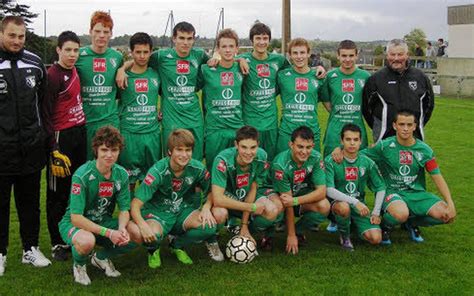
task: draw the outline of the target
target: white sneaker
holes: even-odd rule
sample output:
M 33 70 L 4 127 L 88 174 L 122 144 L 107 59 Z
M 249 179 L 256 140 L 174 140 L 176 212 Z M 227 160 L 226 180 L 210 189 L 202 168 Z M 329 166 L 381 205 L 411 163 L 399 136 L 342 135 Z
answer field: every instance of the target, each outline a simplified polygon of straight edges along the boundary
M 0 254 L 0 276 L 4 276 L 2 275 L 4 274 L 7 263 L 7 259 L 6 255 Z
M 39 247 L 31 247 L 31 250 L 26 251 L 24 250 L 23 252 L 22 263 L 27 264 L 31 264 L 36 267 L 45 267 L 52 264 L 50 260 L 46 258 L 42 252 L 40 251 Z
M 222 261 L 224 260 L 224 256 L 219 247 L 218 242 L 209 243 L 205 242 L 205 244 L 208 250 L 209 256 L 215 261 Z
M 97 258 L 96 254 L 95 252 L 91 258 L 91 261 L 92 265 L 104 271 L 107 277 L 118 277 L 122 274 L 117 270 L 116 270 L 111 260 L 107 259 L 101 260 Z
M 87 273 L 86 266 L 87 265 L 78 265 L 74 264 L 73 267 L 74 280 L 78 283 L 84 285 L 90 285 L 91 283 L 91 281 Z

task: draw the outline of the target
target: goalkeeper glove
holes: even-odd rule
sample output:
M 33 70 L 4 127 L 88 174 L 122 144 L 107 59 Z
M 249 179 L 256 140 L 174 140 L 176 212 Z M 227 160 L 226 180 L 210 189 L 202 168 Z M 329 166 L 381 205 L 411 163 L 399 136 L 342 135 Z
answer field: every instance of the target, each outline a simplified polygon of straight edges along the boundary
M 71 175 L 70 170 L 71 163 L 68 157 L 64 154 L 63 154 L 58 150 L 54 150 L 51 154 L 51 160 L 50 164 L 52 175 L 56 177 L 60 177 L 63 178 Z

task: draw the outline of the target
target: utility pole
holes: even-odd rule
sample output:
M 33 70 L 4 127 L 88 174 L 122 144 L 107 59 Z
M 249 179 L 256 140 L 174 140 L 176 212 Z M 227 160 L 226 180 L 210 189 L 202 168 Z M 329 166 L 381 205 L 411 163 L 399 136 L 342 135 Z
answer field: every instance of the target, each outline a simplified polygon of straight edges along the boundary
M 287 47 L 287 45 L 291 39 L 291 0 L 282 0 L 282 43 L 281 54 L 285 54 Z

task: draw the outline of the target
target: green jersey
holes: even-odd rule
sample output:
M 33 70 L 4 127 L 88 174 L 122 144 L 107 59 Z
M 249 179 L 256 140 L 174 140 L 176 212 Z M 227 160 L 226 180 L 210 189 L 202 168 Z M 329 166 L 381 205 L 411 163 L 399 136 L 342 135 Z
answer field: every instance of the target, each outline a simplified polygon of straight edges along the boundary
M 231 68 L 225 68 L 220 65 L 214 68 L 207 65 L 202 65 L 200 74 L 203 84 L 203 90 L 202 94 L 205 116 L 205 126 L 206 130 L 218 130 L 227 129 L 236 130 L 243 126 L 242 111 L 241 91 L 243 80 L 238 64 L 234 62 Z
M 157 118 L 158 94 L 159 86 L 160 82 L 158 74 L 153 69 L 149 68 L 143 73 L 137 74 L 127 70 L 128 81 L 128 85 L 126 89 L 119 89 L 119 97 L 120 95 L 119 106 L 120 130 L 135 133 L 146 133 L 158 131 L 159 133 L 159 123 Z
M 314 71 L 312 70 L 305 74 L 300 74 L 291 68 L 279 71 L 277 81 L 282 102 L 282 119 L 280 129 L 287 134 L 291 134 L 293 130 L 300 126 L 305 125 L 311 128 L 314 133 L 320 135 L 320 129 L 317 116 L 317 105 L 319 100 L 322 83 L 321 79 L 317 79 Z
M 70 214 L 76 214 L 81 215 L 95 223 L 99 224 L 103 221 L 112 218 L 116 203 L 121 211 L 128 211 L 130 208 L 130 197 L 128 173 L 124 168 L 117 164 L 113 164 L 110 178 L 105 178 L 97 169 L 96 164 L 96 160 L 92 160 L 87 162 L 78 168 L 72 177 L 72 183 L 69 204 L 64 217 L 70 220 Z
M 275 158 L 272 164 L 272 169 L 273 183 L 275 191 L 279 193 L 291 192 L 294 197 L 301 196 L 313 191 L 318 186 L 326 185 L 323 159 L 320 153 L 313 149 L 309 158 L 299 167 L 294 160 L 293 161 L 291 150 L 289 149 L 278 154 Z
M 349 196 L 356 198 L 360 201 L 365 203 L 365 189 L 367 185 L 371 191 L 376 192 L 385 190 L 385 184 L 381 175 L 375 162 L 366 156 L 360 154 L 355 160 L 343 159 L 342 163 L 338 164 L 333 160 L 331 154 L 325 158 L 326 186 L 329 188 L 334 188 L 343 193 Z
M 257 182 L 258 187 L 262 185 L 268 172 L 269 166 L 266 152 L 262 149 L 258 147 L 257 154 L 247 170 L 243 171 L 237 163 L 237 157 L 238 153 L 237 148 L 233 147 L 224 150 L 218 154 L 213 163 L 212 170 L 212 185 L 216 185 L 225 189 L 227 195 L 232 198 L 243 202 L 251 188 L 252 182 Z
M 243 118 L 246 125 L 254 126 L 260 131 L 269 130 L 278 128 L 278 114 L 276 101 L 277 91 L 276 93 L 277 72 L 281 69 L 288 67 L 289 63 L 284 56 L 279 54 L 269 53 L 267 58 L 263 60 L 259 60 L 254 57 L 251 51 L 238 56 L 245 59 L 250 67 L 249 74 L 244 76 L 243 91 Z
M 115 80 L 117 69 L 123 64 L 123 58 L 121 53 L 113 49 L 109 48 L 102 54 L 98 54 L 93 51 L 90 46 L 82 47 L 79 51 L 79 58 L 75 65 L 80 78 L 81 88 L 81 93 L 83 100 L 83 108 L 86 118 L 87 123 L 99 122 L 105 119 L 117 119 L 118 115 L 116 99 L 117 91 Z
M 414 192 L 426 191 L 425 176 L 424 170 L 428 171 L 430 175 L 441 174 L 435 159 L 433 151 L 427 144 L 417 138 L 415 144 L 409 147 L 400 145 L 397 140 L 396 136 L 394 136 L 378 142 L 374 147 L 361 151 L 376 162 L 382 173 L 386 184 L 388 193 L 396 193 L 401 191 Z
M 179 57 L 175 49 L 169 48 L 156 51 L 150 56 L 149 66 L 158 71 L 161 81 L 162 110 L 163 114 L 163 124 L 166 129 L 179 128 L 184 128 L 199 127 L 203 126 L 202 114 L 198 97 L 196 93 L 199 89 L 198 84 L 198 74 L 200 66 L 206 63 L 208 58 L 204 50 L 196 48 L 192 48 L 189 55 L 183 58 Z
M 195 195 L 196 186 L 200 188 L 205 196 L 208 194 L 210 185 L 210 174 L 202 163 L 194 159 L 189 162 L 180 176 L 176 177 L 170 166 L 170 158 L 166 157 L 153 165 L 149 170 L 145 178 L 136 191 L 135 196 L 144 203 L 144 209 L 150 209 L 174 213 L 178 213 L 186 206 L 193 206 Z
M 352 123 L 358 125 L 361 129 L 362 133 L 361 137 L 362 143 L 361 149 L 367 147 L 367 135 L 362 115 L 362 94 L 365 83 L 371 74 L 364 70 L 357 68 L 352 74 L 348 75 L 344 74 L 339 67 L 328 72 L 322 88 L 321 97 L 323 101 L 331 103 L 331 110 L 326 131 L 324 143 L 329 149 L 325 148 L 325 155 L 329 154 L 335 148 L 340 144 L 340 132 L 343 126 L 348 123 Z

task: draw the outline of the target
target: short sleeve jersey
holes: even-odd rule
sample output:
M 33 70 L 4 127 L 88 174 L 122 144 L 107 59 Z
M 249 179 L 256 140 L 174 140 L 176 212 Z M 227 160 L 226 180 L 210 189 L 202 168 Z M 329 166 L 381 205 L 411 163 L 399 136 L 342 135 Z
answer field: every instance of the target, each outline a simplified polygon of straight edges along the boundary
M 158 95 L 160 80 L 157 72 L 150 68 L 149 68 L 143 73 L 137 74 L 127 70 L 128 80 L 128 85 L 126 89 L 120 89 L 119 92 L 120 98 L 119 105 L 120 130 L 135 133 L 146 133 L 158 131 L 159 133 L 159 125 L 157 117 Z
M 91 160 L 79 167 L 73 175 L 69 203 L 68 207 L 65 214 L 66 219 L 70 219 L 70 214 L 76 214 L 81 215 L 95 223 L 99 224 L 103 221 L 111 218 L 113 214 L 116 204 L 117 204 L 120 211 L 128 211 L 130 208 L 130 196 L 128 174 L 124 168 L 117 164 L 113 164 L 110 179 L 105 178 L 97 169 L 95 160 Z
M 107 119 L 116 119 L 118 116 L 116 99 L 117 91 L 115 80 L 117 69 L 122 66 L 123 60 L 122 54 L 113 49 L 109 48 L 102 54 L 98 54 L 93 51 L 90 46 L 82 47 L 79 51 L 79 58 L 75 66 L 76 66 L 80 79 L 81 87 L 81 92 L 83 99 L 83 107 L 86 117 L 87 123 L 92 123 Z
M 203 164 L 196 160 L 192 159 L 185 168 L 183 173 L 178 178 L 174 173 L 170 166 L 170 158 L 166 157 L 153 165 L 149 170 L 144 180 L 140 185 L 135 193 L 135 197 L 142 201 L 145 209 L 149 209 L 174 213 L 178 213 L 186 206 L 193 206 L 193 201 L 195 189 L 198 186 L 206 197 L 210 189 L 210 175 Z
M 424 169 L 431 175 L 440 174 L 440 170 L 435 158 L 433 151 L 428 145 L 419 139 L 411 146 L 403 146 L 399 144 L 395 136 L 378 142 L 374 147 L 360 151 L 375 161 L 380 169 L 385 181 L 387 188 L 387 192 L 395 193 L 400 191 L 415 192 L 426 191 L 425 176 Z
M 278 154 L 273 161 L 272 166 L 272 173 L 271 171 L 275 191 L 279 193 L 291 192 L 294 197 L 301 196 L 315 190 L 316 187 L 326 185 L 326 179 L 324 169 L 324 163 L 320 153 L 313 149 L 309 158 L 300 166 L 298 166 L 292 157 L 290 148 L 289 149 Z
M 320 134 L 320 129 L 317 116 L 317 105 L 319 101 L 321 88 L 322 84 L 322 80 L 317 79 L 314 71 L 312 70 L 305 74 L 298 73 L 292 68 L 281 70 L 278 74 L 278 85 L 282 102 L 282 119 L 280 129 L 289 135 L 293 130 L 302 125 L 310 127 L 315 134 Z
M 263 60 L 259 60 L 252 56 L 252 52 L 247 52 L 239 56 L 247 61 L 249 68 L 249 74 L 244 76 L 243 91 L 243 118 L 245 124 L 253 126 L 262 131 L 278 128 L 278 116 L 276 100 L 277 92 L 276 87 L 277 75 L 278 71 L 289 66 L 287 59 L 283 55 L 272 53 L 268 53 L 267 59 Z
M 333 160 L 331 154 L 325 158 L 326 186 L 329 188 L 334 188 L 345 194 L 358 199 L 363 202 L 365 202 L 365 189 L 367 185 L 374 192 L 385 190 L 385 184 L 381 175 L 375 162 L 366 156 L 360 154 L 355 160 L 351 161 L 345 158 L 343 159 L 342 163 L 338 164 Z
M 204 64 L 201 68 L 201 73 L 203 85 L 203 90 L 202 95 L 205 114 L 205 124 L 206 130 L 237 129 L 243 126 L 242 113 L 242 93 L 241 93 L 243 78 L 240 72 L 238 64 L 234 63 L 231 68 L 225 68 L 219 65 L 214 68 Z
M 207 63 L 208 57 L 203 49 L 196 48 L 192 48 L 189 55 L 183 58 L 178 56 L 175 49 L 168 48 L 156 51 L 150 56 L 149 66 L 158 71 L 161 81 L 162 110 L 163 114 L 163 125 L 168 128 L 187 128 L 203 126 L 203 122 L 199 99 L 196 93 L 199 90 L 198 85 L 198 73 L 201 65 Z
M 257 182 L 258 187 L 262 185 L 267 175 L 269 169 L 269 165 L 267 161 L 267 154 L 263 149 L 258 148 L 256 156 L 247 171 L 243 171 L 237 163 L 237 157 L 238 153 L 236 147 L 231 147 L 220 152 L 214 160 L 212 168 L 212 185 L 216 185 L 225 189 L 227 195 L 232 198 L 243 202 L 251 188 L 252 182 Z

